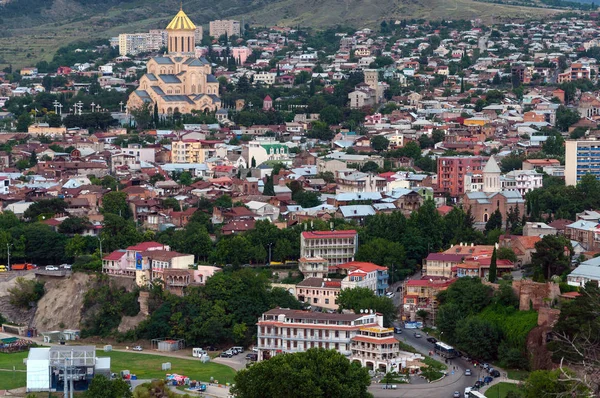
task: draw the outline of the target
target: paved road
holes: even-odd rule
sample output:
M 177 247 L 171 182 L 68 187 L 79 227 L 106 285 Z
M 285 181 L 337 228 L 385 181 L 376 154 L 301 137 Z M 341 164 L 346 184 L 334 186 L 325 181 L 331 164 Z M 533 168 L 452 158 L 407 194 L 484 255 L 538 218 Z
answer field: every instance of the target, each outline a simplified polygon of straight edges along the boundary
M 397 390 L 384 390 L 381 384 L 372 384 L 368 390 L 376 397 L 428 398 L 447 398 L 452 397 L 453 392 L 456 391 L 463 393 L 465 388 L 474 384 L 477 379 L 478 374 L 474 372 L 473 376 L 464 376 L 464 371 L 467 367 L 472 369 L 468 363 L 461 359 L 454 359 L 448 362 L 448 375 L 443 379 L 433 383 L 424 383 L 423 379 L 417 376 L 411 377 L 411 384 L 399 385 Z M 426 341 L 427 335 L 422 332 L 423 338 L 414 338 L 415 329 L 403 329 L 403 334 L 396 334 L 396 338 L 412 346 L 425 356 L 433 348 L 432 344 Z M 443 358 L 436 355 L 433 358 L 443 362 Z M 453 366 L 458 367 L 452 375 Z

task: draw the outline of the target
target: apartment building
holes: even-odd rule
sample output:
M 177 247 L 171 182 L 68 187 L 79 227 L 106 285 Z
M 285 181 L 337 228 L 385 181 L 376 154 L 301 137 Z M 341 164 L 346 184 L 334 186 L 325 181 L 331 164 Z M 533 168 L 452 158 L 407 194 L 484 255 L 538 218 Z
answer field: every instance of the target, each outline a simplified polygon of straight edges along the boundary
M 307 258 L 303 257 L 299 259 L 299 269 L 305 278 L 325 278 L 329 273 L 329 265 L 328 261 L 324 259 L 319 257 L 313 258 Z
M 400 351 L 399 341 L 394 336 L 394 328 L 386 328 L 378 326 L 360 328 L 356 336 L 352 338 L 351 348 L 352 354 L 350 359 L 354 362 L 358 362 L 366 368 L 379 370 L 384 372 L 399 371 L 403 366 L 398 360 L 406 354 Z
M 565 181 L 566 185 L 576 185 L 583 176 L 588 173 L 594 175 L 597 179 L 600 175 L 600 141 L 596 140 L 586 140 L 582 141 L 574 140 L 569 140 L 564 144 L 566 145 L 565 154 Z
M 215 20 L 209 22 L 209 32 L 210 36 L 214 38 L 218 38 L 223 35 L 227 35 L 229 37 L 234 36 L 240 36 L 241 30 L 241 26 L 239 21 L 231 20 Z
M 147 252 L 156 251 L 170 251 L 170 246 L 156 242 L 144 242 L 137 245 L 128 247 L 125 251 L 119 250 L 103 257 L 103 272 L 111 275 L 115 275 L 132 277 L 136 277 L 136 271 L 140 271 L 143 269 L 150 269 L 150 263 L 144 263 L 142 253 L 146 253 L 146 257 L 148 257 Z
M 186 139 L 181 140 L 172 141 L 171 146 L 171 159 L 173 163 L 204 163 L 204 151 L 202 145 L 202 140 Z
M 524 198 L 526 193 L 538 188 L 541 188 L 543 184 L 543 174 L 533 170 L 513 170 L 500 177 L 503 190 L 512 191 L 518 191 Z
M 591 74 L 591 70 L 589 66 L 581 63 L 573 63 L 570 68 L 568 68 L 565 72 L 558 75 L 557 80 L 558 83 L 570 82 L 582 79 L 590 79 Z
M 261 71 L 254 74 L 253 77 L 255 83 L 261 83 L 270 86 L 274 84 L 277 76 L 276 73 L 274 73 L 263 71 Z
M 437 299 L 437 294 L 442 291 L 448 288 L 456 279 L 445 279 L 424 277 L 424 279 L 414 280 L 405 280 L 402 292 L 402 305 L 401 309 L 402 313 L 401 319 L 404 321 L 415 321 L 417 318 L 416 314 L 420 310 L 426 310 L 429 314 L 428 320 L 435 324 L 435 315 L 438 306 Z
M 423 263 L 423 270 L 422 268 L 423 275 L 446 278 L 450 278 L 456 273 L 455 267 L 462 262 L 465 256 L 460 254 L 434 253 L 430 253 Z
M 486 163 L 489 157 L 479 156 L 453 156 L 451 157 L 439 157 L 437 165 L 438 183 L 439 189 L 449 193 L 452 196 L 459 196 L 465 193 L 465 177 L 468 173 L 481 174 Z
M 340 279 L 322 278 L 307 278 L 296 285 L 296 298 L 301 302 L 307 303 L 313 307 L 317 307 L 330 310 L 338 310 L 338 305 L 337 298 L 341 290 L 342 280 Z
M 347 275 L 342 281 L 341 285 L 342 289 L 350 288 L 367 288 L 373 291 L 376 295 L 381 296 L 385 294 L 388 287 L 388 281 L 389 277 L 387 267 L 383 267 L 372 263 L 354 261 L 332 267 L 339 272 Z
M 329 266 L 352 262 L 358 247 L 358 235 L 356 230 L 346 230 L 342 231 L 304 231 L 301 235 L 301 247 L 300 258 L 314 258 L 319 257 L 327 261 Z

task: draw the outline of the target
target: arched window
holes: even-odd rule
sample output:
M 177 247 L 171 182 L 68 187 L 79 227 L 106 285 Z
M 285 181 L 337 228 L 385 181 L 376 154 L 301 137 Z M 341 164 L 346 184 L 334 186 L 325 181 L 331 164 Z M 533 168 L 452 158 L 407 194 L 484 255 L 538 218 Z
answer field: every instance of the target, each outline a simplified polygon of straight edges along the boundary
M 485 222 L 487 222 L 489 217 L 487 213 L 485 215 L 484 213 L 483 220 Z
M 191 87 L 191 93 L 196 93 L 196 87 L 197 86 L 193 85 Z
M 500 200 L 497 200 L 497 206 L 499 209 L 500 204 Z

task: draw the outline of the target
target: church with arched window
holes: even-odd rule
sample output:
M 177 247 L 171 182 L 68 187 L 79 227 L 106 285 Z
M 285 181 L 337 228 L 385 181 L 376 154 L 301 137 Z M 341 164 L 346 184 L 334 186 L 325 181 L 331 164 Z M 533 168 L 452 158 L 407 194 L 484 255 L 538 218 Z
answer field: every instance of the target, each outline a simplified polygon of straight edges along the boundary
M 131 93 L 127 103 L 128 110 L 141 107 L 145 103 L 151 104 L 152 108 L 157 105 L 159 114 L 170 115 L 176 113 L 189 113 L 193 110 L 216 112 L 221 106 L 221 101 L 219 97 L 219 83 L 212 73 L 211 65 L 205 58 L 195 58 L 195 25 L 181 9 L 166 28 L 168 35 L 168 54 L 152 58 L 147 62 L 147 72 L 140 80 L 138 89 Z

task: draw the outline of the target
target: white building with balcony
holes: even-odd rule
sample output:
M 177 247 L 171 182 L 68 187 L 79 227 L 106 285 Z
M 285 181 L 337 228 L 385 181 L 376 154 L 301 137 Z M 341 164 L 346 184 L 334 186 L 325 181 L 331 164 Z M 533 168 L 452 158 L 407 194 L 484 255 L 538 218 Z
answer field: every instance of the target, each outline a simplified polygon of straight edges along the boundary
M 358 235 L 356 230 L 345 230 L 341 231 L 306 231 L 301 234 L 301 249 L 300 258 L 314 258 L 319 257 L 328 261 L 329 266 L 333 265 L 337 265 L 353 261 L 356 252 L 358 248 Z
M 503 190 L 512 191 L 517 191 L 524 197 L 526 193 L 538 188 L 541 188 L 543 184 L 543 174 L 533 170 L 514 170 L 507 173 L 501 177 L 501 182 Z

